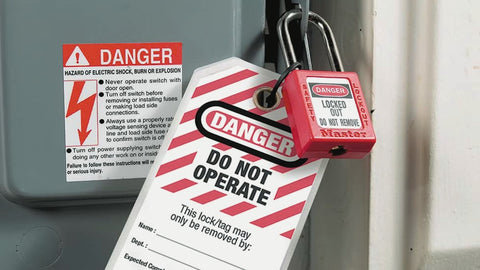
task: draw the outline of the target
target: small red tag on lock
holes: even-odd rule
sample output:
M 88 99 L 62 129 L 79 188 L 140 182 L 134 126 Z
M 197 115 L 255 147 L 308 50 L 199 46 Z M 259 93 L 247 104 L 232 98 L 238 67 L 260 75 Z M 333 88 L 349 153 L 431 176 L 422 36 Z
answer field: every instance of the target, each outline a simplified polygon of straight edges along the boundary
M 371 120 L 357 74 L 353 72 L 342 72 L 299 70 L 294 70 L 286 78 L 283 85 L 282 92 L 297 154 L 301 158 L 310 157 L 333 158 L 362 158 L 370 152 L 376 140 Z

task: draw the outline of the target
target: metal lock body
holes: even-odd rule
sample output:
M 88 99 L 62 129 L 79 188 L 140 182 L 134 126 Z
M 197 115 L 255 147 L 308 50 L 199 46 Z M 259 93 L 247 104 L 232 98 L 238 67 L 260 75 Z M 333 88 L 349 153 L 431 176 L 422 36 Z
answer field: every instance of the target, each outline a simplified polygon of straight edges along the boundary
M 331 66 L 334 71 L 293 70 L 286 78 L 282 88 L 282 93 L 298 157 L 343 158 L 362 158 L 370 152 L 376 140 L 372 124 L 360 84 L 358 76 L 355 72 L 343 72 L 343 67 L 336 43 L 331 29 L 325 20 L 313 12 L 309 12 L 309 22 L 314 24 L 321 32 L 327 45 L 327 49 Z M 282 48 L 287 64 L 290 65 L 290 59 L 296 62 L 296 59 L 288 30 L 288 25 L 292 20 L 301 18 L 301 10 L 291 10 L 283 15 L 277 27 Z M 287 44 L 285 46 L 282 31 L 284 32 Z

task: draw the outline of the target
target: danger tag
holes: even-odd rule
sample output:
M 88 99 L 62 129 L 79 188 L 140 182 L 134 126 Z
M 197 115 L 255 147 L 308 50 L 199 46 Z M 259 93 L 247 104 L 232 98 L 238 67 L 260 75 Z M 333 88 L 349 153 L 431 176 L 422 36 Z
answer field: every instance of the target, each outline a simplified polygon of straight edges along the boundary
M 284 105 L 267 112 L 254 107 L 253 96 L 256 90 L 263 87 L 273 87 L 279 75 L 236 58 L 231 58 L 196 70 L 191 80 L 165 140 L 108 263 L 107 269 L 127 269 L 142 266 L 159 269 L 286 269 L 289 263 L 321 180 L 328 160 L 324 159 L 301 159 L 296 155 Z

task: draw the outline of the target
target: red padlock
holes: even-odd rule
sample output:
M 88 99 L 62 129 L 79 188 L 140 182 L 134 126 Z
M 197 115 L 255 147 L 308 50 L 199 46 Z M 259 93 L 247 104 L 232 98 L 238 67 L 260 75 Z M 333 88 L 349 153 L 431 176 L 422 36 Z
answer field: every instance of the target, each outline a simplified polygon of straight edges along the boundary
M 298 157 L 345 158 L 362 158 L 370 152 L 376 140 L 372 124 L 357 74 L 353 72 L 343 72 L 343 68 L 334 37 L 330 28 L 323 18 L 310 11 L 309 21 L 314 23 L 324 36 L 329 54 L 330 63 L 335 72 L 329 71 L 293 70 L 287 76 L 283 85 L 282 93 Z M 283 41 L 282 47 L 288 65 L 288 57 Z M 290 38 L 286 29 L 288 43 L 291 45 Z M 296 60 L 291 47 L 292 59 Z M 279 35 L 282 42 L 281 29 Z

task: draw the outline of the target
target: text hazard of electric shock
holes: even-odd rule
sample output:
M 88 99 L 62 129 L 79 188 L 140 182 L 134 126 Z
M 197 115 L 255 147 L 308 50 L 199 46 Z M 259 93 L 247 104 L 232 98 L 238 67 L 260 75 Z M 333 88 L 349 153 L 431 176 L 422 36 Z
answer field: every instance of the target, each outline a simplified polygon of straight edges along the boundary
M 157 153 L 170 125 L 181 98 L 182 70 L 182 58 L 181 43 L 120 43 L 116 44 L 63 44 L 63 64 L 65 111 L 66 171 L 68 181 L 76 181 L 131 178 L 141 178 L 146 176 L 149 167 Z

